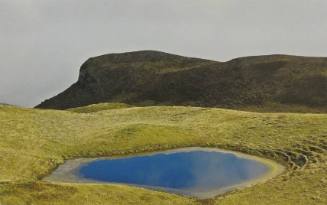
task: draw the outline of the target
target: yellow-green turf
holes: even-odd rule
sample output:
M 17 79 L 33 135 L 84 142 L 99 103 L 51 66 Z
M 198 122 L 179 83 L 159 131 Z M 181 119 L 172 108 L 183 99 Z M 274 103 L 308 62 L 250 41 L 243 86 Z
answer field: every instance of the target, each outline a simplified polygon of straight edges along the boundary
M 121 105 L 99 104 L 68 111 L 26 109 L 5 105 L 0 105 L 0 205 L 46 205 L 50 204 L 61 205 L 146 204 L 169 204 L 173 205 L 184 204 L 250 205 L 327 205 L 327 114 L 258 113 L 212 108 L 160 106 L 154 107 L 130 107 Z M 240 190 L 235 190 L 230 193 L 207 200 L 198 200 L 167 193 L 121 185 L 77 184 L 66 184 L 45 182 L 41 180 L 66 159 L 103 156 L 124 155 L 177 148 L 194 146 L 222 148 L 273 159 L 287 166 L 286 172 L 270 181 Z

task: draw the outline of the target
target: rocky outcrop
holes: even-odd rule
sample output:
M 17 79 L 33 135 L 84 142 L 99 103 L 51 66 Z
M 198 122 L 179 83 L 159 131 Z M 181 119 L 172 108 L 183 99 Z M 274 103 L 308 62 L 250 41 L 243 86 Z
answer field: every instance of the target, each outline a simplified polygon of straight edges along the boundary
M 42 108 L 65 109 L 103 102 L 119 102 L 143 105 L 185 105 L 236 108 L 250 106 L 264 106 L 272 103 L 280 105 L 297 105 L 318 108 L 327 105 L 327 58 L 304 57 L 281 55 L 260 56 L 239 58 L 226 62 L 219 62 L 201 59 L 184 57 L 155 51 L 139 51 L 119 54 L 110 54 L 91 58 L 82 65 L 78 81 L 66 90 L 58 95 L 41 103 L 37 107 Z

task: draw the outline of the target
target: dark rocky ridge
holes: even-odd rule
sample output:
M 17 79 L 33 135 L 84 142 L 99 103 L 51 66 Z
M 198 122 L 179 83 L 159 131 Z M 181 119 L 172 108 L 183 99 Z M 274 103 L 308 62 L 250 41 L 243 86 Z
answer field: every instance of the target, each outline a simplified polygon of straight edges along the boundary
M 120 54 L 110 54 L 91 58 L 82 65 L 78 81 L 65 91 L 54 97 L 41 103 L 37 108 L 44 108 L 63 109 L 103 102 L 121 102 L 133 104 L 154 105 L 184 105 L 239 108 L 249 106 L 264 106 L 271 103 L 282 105 L 298 105 L 316 108 L 325 107 L 327 103 L 327 58 L 304 57 L 281 55 L 274 55 L 238 58 L 225 63 L 201 59 L 184 57 L 155 51 L 140 51 Z

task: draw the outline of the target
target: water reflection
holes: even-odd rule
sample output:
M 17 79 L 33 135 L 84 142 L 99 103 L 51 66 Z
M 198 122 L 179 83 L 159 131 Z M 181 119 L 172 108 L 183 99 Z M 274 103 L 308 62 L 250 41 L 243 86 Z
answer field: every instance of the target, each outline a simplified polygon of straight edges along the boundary
M 93 161 L 86 164 L 80 168 L 79 173 L 80 177 L 104 182 L 108 182 L 132 184 L 144 186 L 159 187 L 184 191 L 191 196 L 193 192 L 208 192 L 238 184 L 259 177 L 269 170 L 267 166 L 259 162 L 253 160 L 241 158 L 233 154 L 213 151 L 190 151 L 188 152 L 169 153 L 163 154 L 164 153 L 147 156 L 142 156 L 114 159 L 102 159 Z

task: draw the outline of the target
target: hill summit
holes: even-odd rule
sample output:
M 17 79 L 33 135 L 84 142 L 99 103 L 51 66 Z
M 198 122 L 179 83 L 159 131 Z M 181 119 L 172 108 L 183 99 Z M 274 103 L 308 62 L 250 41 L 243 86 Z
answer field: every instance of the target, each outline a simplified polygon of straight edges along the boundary
M 253 106 L 263 107 L 273 104 L 279 106 L 303 106 L 311 108 L 321 108 L 327 106 L 327 58 L 305 57 L 282 55 L 272 55 L 237 58 L 227 62 L 220 62 L 196 58 L 191 58 L 155 51 L 139 51 L 117 54 L 108 54 L 88 59 L 81 67 L 78 81 L 62 93 L 41 103 L 38 108 L 64 109 L 83 106 L 96 103 L 107 102 L 117 102 L 141 105 L 186 105 L 210 107 L 220 107 L 239 108 Z

